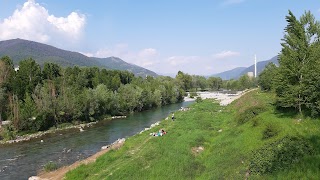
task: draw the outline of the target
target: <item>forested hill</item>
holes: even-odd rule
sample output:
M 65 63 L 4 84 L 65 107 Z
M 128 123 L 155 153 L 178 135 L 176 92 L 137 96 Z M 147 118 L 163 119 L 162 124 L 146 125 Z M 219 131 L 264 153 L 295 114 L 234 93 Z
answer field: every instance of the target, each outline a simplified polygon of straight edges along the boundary
M 21 39 L 11 39 L 13 40 L 0 41 L 0 57 L 5 56 L 9 56 L 13 61 L 16 66 L 21 60 L 28 58 L 33 58 L 39 65 L 43 66 L 44 62 L 51 62 L 56 63 L 62 66 L 86 66 L 93 67 L 93 66 L 110 69 L 121 70 L 127 70 L 139 76 L 147 76 L 145 75 L 153 76 L 157 76 L 156 73 L 136 65 L 130 64 L 124 61 L 119 58 L 114 57 L 102 58 L 88 57 L 80 53 L 63 50 L 52 46 L 32 41 L 25 40 Z

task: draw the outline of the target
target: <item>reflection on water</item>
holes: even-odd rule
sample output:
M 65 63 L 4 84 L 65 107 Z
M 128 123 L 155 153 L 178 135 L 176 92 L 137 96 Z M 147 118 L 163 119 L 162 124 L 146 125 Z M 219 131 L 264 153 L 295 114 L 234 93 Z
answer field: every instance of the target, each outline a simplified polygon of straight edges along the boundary
M 102 146 L 110 144 L 120 138 L 131 136 L 158 121 L 163 119 L 168 116 L 170 112 L 178 110 L 182 106 L 184 107 L 193 102 L 183 102 L 143 112 L 130 115 L 125 119 L 118 119 L 105 122 L 101 122 L 91 128 L 87 128 L 84 132 L 80 132 L 79 129 L 75 129 L 59 132 L 54 134 L 50 134 L 44 137 L 27 142 L 15 144 L 0 146 L 0 179 L 13 179 L 17 180 L 22 179 L 26 179 L 31 176 L 36 175 L 39 170 L 50 161 L 52 161 L 60 166 L 71 164 L 76 161 L 84 159 L 98 152 Z

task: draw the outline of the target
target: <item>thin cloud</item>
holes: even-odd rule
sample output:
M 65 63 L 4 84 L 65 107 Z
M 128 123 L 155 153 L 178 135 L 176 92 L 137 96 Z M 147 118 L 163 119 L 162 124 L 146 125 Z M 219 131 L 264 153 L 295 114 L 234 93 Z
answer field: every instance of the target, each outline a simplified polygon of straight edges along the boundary
M 88 53 L 81 53 L 90 57 L 95 57 L 104 58 L 113 56 L 118 57 L 129 63 L 133 64 L 147 68 L 159 63 L 158 58 L 159 53 L 156 49 L 152 48 L 146 48 L 141 50 L 137 52 L 133 51 L 130 51 L 129 48 L 128 44 L 122 43 L 124 44 L 118 44 L 114 46 L 116 47 L 110 48 L 104 48 L 97 50 L 99 51 Z
M 224 59 L 232 57 L 236 57 L 240 55 L 240 53 L 238 52 L 236 52 L 228 50 L 229 51 L 223 51 L 219 53 L 213 55 L 213 58 L 218 59 Z
M 245 0 L 225 0 L 220 4 L 223 6 L 228 6 L 238 4 L 245 2 Z
M 199 57 L 197 56 L 172 56 L 168 58 L 167 61 L 171 66 L 177 66 L 193 62 L 193 63 L 199 60 Z
M 72 12 L 66 17 L 57 17 L 54 15 L 50 14 L 46 8 L 35 2 L 35 0 L 29 0 L 24 3 L 22 7 L 17 8 L 12 15 L 0 21 L 0 40 L 4 40 L 16 38 L 20 38 L 30 40 L 46 43 L 50 42 L 52 40 L 57 40 L 64 42 L 74 42 L 78 40 L 81 36 L 83 32 L 86 21 L 86 16 L 82 14 L 76 12 Z

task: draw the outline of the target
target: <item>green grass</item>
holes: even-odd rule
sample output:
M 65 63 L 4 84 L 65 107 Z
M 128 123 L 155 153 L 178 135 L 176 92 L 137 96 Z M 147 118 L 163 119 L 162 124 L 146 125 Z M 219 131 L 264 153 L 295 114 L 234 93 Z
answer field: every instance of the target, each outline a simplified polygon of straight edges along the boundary
M 248 172 L 250 172 L 249 178 L 256 179 L 286 179 L 290 178 L 309 179 L 316 179 L 320 174 L 320 121 L 311 119 L 305 119 L 300 122 L 297 118 L 276 112 L 273 106 L 274 95 L 254 90 L 226 107 L 222 107 L 212 100 L 206 100 L 192 105 L 189 111 L 175 113 L 176 121 L 164 120 L 159 126 L 141 134 L 128 138 L 123 147 L 116 151 L 111 151 L 97 159 L 95 163 L 83 165 L 67 174 L 65 179 L 245 179 Z M 149 137 L 150 132 L 157 131 L 163 127 L 168 133 L 162 137 Z M 204 150 L 197 154 L 191 149 L 202 146 Z M 242 118 L 239 124 L 239 117 Z
M 45 163 L 44 169 L 47 173 L 48 172 L 56 170 L 58 167 L 58 165 L 51 161 L 49 162 L 46 164 Z

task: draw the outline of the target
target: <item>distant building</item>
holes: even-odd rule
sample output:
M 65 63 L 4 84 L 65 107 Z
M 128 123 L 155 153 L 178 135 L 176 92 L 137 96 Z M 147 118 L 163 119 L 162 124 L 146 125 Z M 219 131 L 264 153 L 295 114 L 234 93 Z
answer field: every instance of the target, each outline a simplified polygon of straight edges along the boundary
M 13 69 L 16 71 L 20 70 L 19 69 L 19 66 L 18 66 Z
M 248 77 L 253 78 L 254 77 L 254 73 L 253 72 L 249 72 L 247 73 Z

